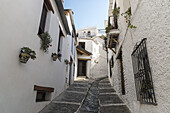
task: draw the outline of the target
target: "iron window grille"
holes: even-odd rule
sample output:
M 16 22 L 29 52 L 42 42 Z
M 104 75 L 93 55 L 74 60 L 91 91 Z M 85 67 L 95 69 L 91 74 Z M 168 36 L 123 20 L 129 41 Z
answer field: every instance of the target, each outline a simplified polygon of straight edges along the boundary
M 153 83 L 152 79 L 152 75 L 149 62 L 147 51 L 146 42 L 146 38 L 144 38 L 141 42 L 134 47 L 134 51 L 133 51 L 131 56 L 132 56 L 133 69 L 134 73 L 135 84 L 137 97 L 137 100 L 144 104 L 150 104 L 157 105 L 156 99 L 154 91 Z

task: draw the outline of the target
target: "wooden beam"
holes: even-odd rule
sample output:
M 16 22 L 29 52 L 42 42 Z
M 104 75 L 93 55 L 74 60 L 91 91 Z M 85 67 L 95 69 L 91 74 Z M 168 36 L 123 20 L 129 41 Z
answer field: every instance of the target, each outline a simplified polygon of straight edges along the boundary
M 116 50 L 115 52 L 112 48 L 109 48 L 113 51 L 112 52 L 116 54 Z
M 110 39 L 112 40 L 118 44 L 119 44 L 119 42 L 113 38 Z
M 47 87 L 34 85 L 34 90 L 41 91 L 50 92 L 54 92 L 54 88 L 50 87 Z
M 78 60 L 92 60 L 90 59 L 78 58 Z
M 77 48 L 77 52 L 78 50 L 79 52 L 84 54 L 88 56 L 90 56 L 90 55 L 84 52 Z

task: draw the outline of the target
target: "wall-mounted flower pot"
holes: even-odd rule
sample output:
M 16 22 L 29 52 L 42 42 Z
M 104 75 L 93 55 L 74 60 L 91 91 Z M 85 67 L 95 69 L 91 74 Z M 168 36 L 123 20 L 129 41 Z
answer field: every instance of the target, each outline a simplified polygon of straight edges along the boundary
M 22 63 L 27 63 L 27 62 L 31 56 L 29 54 L 21 52 L 19 56 L 21 64 Z
M 64 60 L 67 65 L 69 64 L 69 61 L 66 59 Z
M 22 49 L 21 47 L 20 56 L 19 54 L 20 62 L 23 63 L 27 63 L 27 62 L 30 58 L 34 60 L 35 58 L 36 60 L 36 55 L 35 51 L 32 50 L 28 47 L 23 47 Z
M 51 53 L 53 54 L 51 55 L 53 59 L 53 61 L 56 61 L 58 57 L 59 56 L 55 53 Z

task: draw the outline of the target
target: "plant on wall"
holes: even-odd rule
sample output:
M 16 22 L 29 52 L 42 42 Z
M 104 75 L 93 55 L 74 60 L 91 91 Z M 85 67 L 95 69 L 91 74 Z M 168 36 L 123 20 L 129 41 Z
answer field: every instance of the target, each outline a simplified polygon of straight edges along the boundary
M 67 64 L 69 64 L 69 61 L 66 59 L 63 61 Z
M 21 64 L 22 63 L 26 63 L 29 59 L 30 58 L 34 60 L 35 58 L 36 60 L 36 55 L 35 51 L 32 50 L 28 47 L 23 47 L 22 49 L 21 47 L 20 55 L 19 56 Z
M 40 50 L 41 48 L 44 52 L 48 52 L 48 48 L 52 46 L 51 44 L 52 40 L 51 37 L 48 32 L 47 32 L 40 34 L 41 41 L 41 45 Z
M 132 25 L 130 19 L 132 14 L 131 13 L 131 8 L 130 6 L 126 12 L 121 14 L 122 17 L 123 15 L 126 20 L 126 23 L 128 23 L 128 27 L 132 29 L 132 28 L 136 28 L 136 26 Z
M 113 27 L 110 23 L 105 29 L 105 32 L 108 33 Z
M 56 61 L 58 57 L 59 59 L 62 55 L 60 53 L 56 54 L 57 53 L 52 53 L 51 57 L 53 58 L 53 61 Z
M 120 7 L 115 7 L 113 11 L 114 12 L 112 12 L 114 17 L 118 16 L 118 15 L 120 11 Z

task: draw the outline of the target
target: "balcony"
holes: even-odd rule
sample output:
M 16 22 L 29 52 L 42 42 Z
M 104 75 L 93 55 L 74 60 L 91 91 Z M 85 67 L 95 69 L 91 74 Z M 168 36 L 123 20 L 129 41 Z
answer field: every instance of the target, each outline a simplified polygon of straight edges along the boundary
M 112 35 L 119 35 L 120 32 L 119 29 L 110 29 L 109 34 Z

